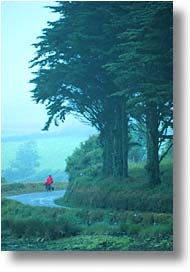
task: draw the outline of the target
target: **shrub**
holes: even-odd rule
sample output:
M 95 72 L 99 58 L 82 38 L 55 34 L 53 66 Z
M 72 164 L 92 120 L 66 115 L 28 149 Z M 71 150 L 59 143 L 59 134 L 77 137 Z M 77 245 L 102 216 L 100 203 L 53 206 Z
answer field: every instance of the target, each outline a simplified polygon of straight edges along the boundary
M 138 224 L 142 222 L 143 218 L 142 214 L 138 213 L 134 213 L 132 218 L 132 222 Z
M 82 232 L 86 235 L 119 235 L 120 233 L 120 229 L 119 225 L 110 225 L 109 223 L 105 222 L 97 222 L 85 228 L 86 229 Z
M 169 224 L 162 225 L 160 224 L 155 224 L 151 226 L 150 225 L 145 228 L 141 229 L 140 234 L 139 232 L 139 237 L 144 238 L 142 239 L 147 238 L 152 238 L 161 236 L 165 236 L 172 235 L 173 231 L 172 226 Z
M 105 212 L 99 209 L 97 210 L 90 210 L 89 213 L 89 218 L 90 222 L 94 223 L 95 222 L 100 222 L 104 220 L 104 216 Z
M 24 235 L 27 237 L 36 237 L 41 236 L 39 237 L 44 237 L 45 228 L 44 223 L 42 218 L 39 218 L 29 217 L 25 220 L 24 224 L 25 222 L 25 231 Z
M 153 224 L 154 222 L 154 218 L 153 214 L 149 213 L 144 213 L 143 216 L 143 222 L 142 220 L 143 224 L 147 225 L 148 224 Z
M 68 236 L 77 235 L 81 230 L 80 224 L 81 222 L 73 215 L 67 213 L 59 216 L 58 217 L 54 223 L 57 227 L 58 231 L 60 231 L 63 237 L 64 236 Z
M 53 208 L 49 209 L 42 207 L 33 207 L 27 206 L 12 200 L 3 200 L 2 211 L 2 232 L 6 232 L 6 230 L 10 230 L 11 234 L 19 238 L 22 237 L 40 237 L 48 239 L 55 239 L 60 237 L 64 237 L 68 236 L 77 235 L 81 230 L 80 222 L 78 218 L 76 218 L 74 213 L 70 214 L 70 212 L 62 209 Z
M 130 210 L 142 212 L 146 211 L 153 212 L 162 212 L 164 213 L 169 212 L 171 213 L 173 209 L 173 203 L 172 194 L 168 193 L 168 194 L 153 191 L 149 188 L 135 188 L 135 185 L 131 186 L 131 182 L 125 183 L 116 179 L 106 179 L 99 181 L 100 180 L 89 181 L 83 178 L 77 179 L 73 185 L 68 190 L 64 197 L 64 201 L 69 205 L 74 205 L 83 207 L 108 208 L 122 210 Z M 136 181 L 136 187 L 138 187 L 138 183 Z
M 13 219 L 9 219 L 9 226 L 12 231 L 12 232 L 17 238 L 21 238 L 21 237 L 25 236 L 26 230 L 26 220 L 22 218 L 11 218 Z
M 121 223 L 120 225 L 120 229 L 121 233 L 123 233 L 129 235 L 138 235 L 140 230 L 143 227 L 139 224 L 127 223 Z
M 172 222 L 172 218 L 171 215 L 162 213 L 160 214 L 154 214 L 154 222 L 159 224 L 163 224 L 166 223 L 171 220 Z
M 68 189 L 64 197 L 64 201 L 71 205 L 93 208 L 108 208 L 120 210 L 129 210 L 141 212 L 153 212 L 172 213 L 173 209 L 173 199 L 172 176 L 172 161 L 162 162 L 161 167 L 161 175 L 162 183 L 154 188 L 151 188 L 147 180 L 147 175 L 143 163 L 135 164 L 129 164 L 129 177 L 127 178 L 115 177 L 103 178 L 101 173 L 102 169 L 102 150 L 98 136 L 93 136 L 83 143 L 74 152 L 67 160 L 67 165 L 66 170 L 69 174 L 70 178 Z M 142 221 L 139 215 L 133 220 Z
M 71 183 L 74 182 L 77 177 L 89 177 L 94 178 L 100 176 L 101 176 L 102 170 L 102 149 L 100 145 L 98 136 L 94 135 L 94 136 L 90 137 L 87 141 L 81 144 L 80 148 L 78 148 L 74 151 L 72 155 L 67 158 L 67 163 L 66 170 L 69 174 Z

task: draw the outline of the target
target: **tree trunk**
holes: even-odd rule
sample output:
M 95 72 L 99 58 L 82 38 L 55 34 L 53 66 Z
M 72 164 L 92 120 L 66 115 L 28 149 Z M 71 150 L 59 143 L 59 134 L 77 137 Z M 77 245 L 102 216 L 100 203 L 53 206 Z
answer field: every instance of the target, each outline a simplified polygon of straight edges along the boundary
M 126 105 L 125 100 L 120 98 L 118 103 L 117 104 L 114 117 L 113 136 L 113 176 L 118 177 L 127 177 L 128 175 L 128 117 L 126 113 Z
M 114 157 L 113 163 L 114 161 L 113 168 L 113 176 L 118 177 L 120 177 L 122 174 L 122 158 L 121 153 L 122 155 L 121 135 L 121 115 L 119 107 L 119 105 L 117 105 L 114 116 L 114 125 L 112 129 L 113 129 L 113 159 Z
M 101 132 L 101 136 L 103 149 L 103 173 L 105 176 L 122 177 L 128 177 L 128 121 L 128 117 L 126 113 L 126 109 L 125 102 L 120 99 L 118 99 L 115 104 L 115 108 L 113 113 L 112 118 L 107 124 Z
M 113 147 L 112 138 L 112 134 L 109 127 L 108 127 L 104 129 L 104 130 L 101 134 L 102 143 L 103 151 L 103 175 L 107 177 L 110 176 L 112 176 L 113 172 Z
M 147 163 L 146 167 L 150 184 L 155 185 L 160 184 L 161 180 L 160 179 L 159 158 L 158 147 L 158 139 L 159 141 L 158 134 L 158 119 L 157 106 L 155 102 L 151 102 L 147 107 L 146 119 L 147 135 Z
M 122 137 L 122 176 L 124 177 L 128 177 L 128 144 L 129 146 L 128 139 L 128 126 L 129 120 L 126 111 L 125 99 L 124 102 L 122 104 Z

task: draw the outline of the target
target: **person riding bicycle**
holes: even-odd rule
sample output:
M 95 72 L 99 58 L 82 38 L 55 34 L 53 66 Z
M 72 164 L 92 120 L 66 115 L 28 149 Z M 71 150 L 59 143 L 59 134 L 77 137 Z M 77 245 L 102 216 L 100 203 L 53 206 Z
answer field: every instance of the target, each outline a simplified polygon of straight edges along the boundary
M 51 191 L 52 189 L 52 187 L 53 179 L 51 175 L 49 175 L 46 181 L 47 182 L 42 183 L 45 185 L 47 191 Z

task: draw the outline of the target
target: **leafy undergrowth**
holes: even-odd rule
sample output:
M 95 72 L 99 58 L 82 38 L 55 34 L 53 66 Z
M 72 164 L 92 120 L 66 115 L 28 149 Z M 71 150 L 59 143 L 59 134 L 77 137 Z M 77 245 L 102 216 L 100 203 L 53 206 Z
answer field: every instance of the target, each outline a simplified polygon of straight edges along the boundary
M 128 180 L 108 179 L 99 179 L 93 180 L 82 176 L 69 185 L 69 193 L 66 198 L 57 200 L 58 204 L 72 203 L 74 208 L 70 209 L 39 207 L 32 207 L 15 201 L 2 198 L 2 250 L 97 250 L 102 251 L 106 250 L 110 251 L 114 250 L 129 251 L 173 251 L 173 227 L 172 204 L 172 169 L 171 164 L 162 164 L 163 181 L 161 185 L 151 188 L 146 182 L 146 176 L 142 167 L 134 166 L 130 171 L 130 176 Z M 11 194 L 25 193 L 44 190 L 43 185 L 39 183 L 25 183 L 23 184 L 6 184 L 2 186 L 3 196 Z M 56 189 L 64 189 L 68 183 L 55 183 Z M 68 195 L 72 196 L 68 202 Z
M 133 251 L 144 250 L 148 251 L 161 250 L 169 251 L 172 250 L 173 219 L 171 214 L 161 213 L 148 213 L 128 211 L 121 211 L 101 209 L 72 209 L 68 210 L 60 208 L 32 207 L 17 202 L 12 200 L 2 199 L 2 250 L 122 250 Z
M 155 186 L 153 179 L 150 183 L 145 168 L 145 162 L 134 163 L 130 162 L 129 165 L 129 175 L 127 178 L 113 177 L 105 177 L 103 174 L 103 169 L 102 148 L 100 142 L 100 138 L 97 136 L 93 136 L 74 151 L 72 155 L 67 158 L 67 165 L 66 170 L 69 176 L 69 182 L 67 191 L 63 198 L 59 200 L 59 204 L 77 207 L 101 208 L 110 209 L 124 210 L 159 212 L 172 213 L 173 209 L 173 176 L 173 164 L 171 156 L 165 157 L 160 166 L 160 172 L 161 184 Z
M 1 186 L 1 191 L 3 196 L 10 195 L 21 194 L 37 192 L 43 191 L 45 190 L 44 186 L 42 182 L 32 182 L 28 183 L 3 183 Z M 68 182 L 58 182 L 54 184 L 55 191 L 56 190 L 62 190 L 67 188 Z
M 138 240 L 134 238 L 126 236 L 120 237 L 109 236 L 105 235 L 85 236 L 80 236 L 64 238 L 52 241 L 45 241 L 37 239 L 38 240 L 24 239 L 19 239 L 15 240 L 12 236 L 7 239 L 3 239 L 2 244 L 2 249 L 6 251 L 6 250 L 17 251 L 29 250 L 42 251 L 47 250 L 52 251 L 80 251 L 78 250 L 87 251 L 169 251 L 173 250 L 172 243 L 172 238 L 168 239 L 163 239 L 151 238 Z
M 172 166 L 171 162 L 166 162 L 161 165 L 162 183 L 152 188 L 147 181 L 145 169 L 142 165 L 134 165 L 129 172 L 129 178 L 121 179 L 112 177 L 112 178 L 93 178 L 89 176 L 80 176 L 73 181 L 69 182 L 67 191 L 63 198 L 56 201 L 59 205 L 70 205 L 78 207 L 104 208 L 122 210 L 135 210 L 133 211 L 172 213 L 173 209 L 173 201 Z

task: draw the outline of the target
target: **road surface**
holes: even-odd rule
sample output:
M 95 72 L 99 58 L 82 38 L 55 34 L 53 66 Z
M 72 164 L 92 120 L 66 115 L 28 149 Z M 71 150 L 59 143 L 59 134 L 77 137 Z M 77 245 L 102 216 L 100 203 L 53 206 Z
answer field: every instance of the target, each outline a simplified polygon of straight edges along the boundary
M 56 207 L 69 208 L 67 207 L 55 204 L 54 201 L 56 199 L 62 197 L 65 193 L 66 190 L 60 190 L 56 191 L 46 192 L 42 192 L 23 194 L 11 196 L 7 196 L 6 198 L 15 200 L 21 202 L 21 203 L 33 206 L 39 206 L 52 207 Z

